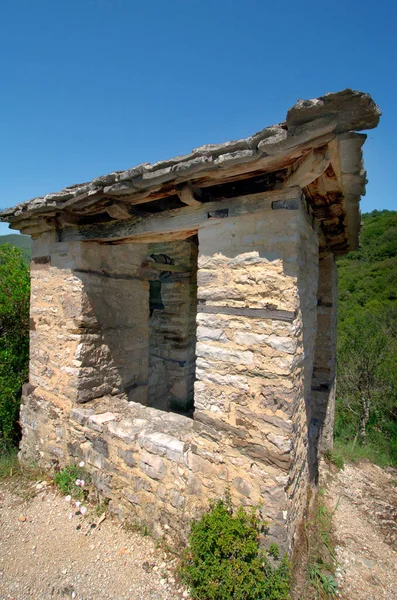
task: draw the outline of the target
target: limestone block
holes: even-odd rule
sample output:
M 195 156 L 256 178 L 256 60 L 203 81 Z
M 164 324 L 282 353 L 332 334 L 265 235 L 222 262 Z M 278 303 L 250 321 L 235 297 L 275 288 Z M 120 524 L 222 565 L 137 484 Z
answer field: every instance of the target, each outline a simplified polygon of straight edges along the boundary
M 251 494 L 252 490 L 251 486 L 242 478 L 240 477 L 236 477 L 233 481 L 232 483 L 234 488 L 241 494 L 249 498 Z
M 243 392 L 249 392 L 249 378 L 245 376 L 236 375 L 232 374 L 227 374 L 223 375 L 218 372 L 204 369 L 199 366 L 196 369 L 196 376 L 198 380 L 211 382 L 219 386 L 225 386 L 229 387 L 233 389 L 237 389 Z
M 167 473 L 167 468 L 163 459 L 158 456 L 156 456 L 145 451 L 143 451 L 140 456 L 141 460 L 139 464 L 143 472 L 151 478 L 155 480 L 163 480 Z
M 90 443 L 82 445 L 82 449 L 84 453 L 86 462 L 91 465 L 98 469 L 102 469 L 104 465 L 104 457 L 93 449 Z
M 48 446 L 48 452 L 54 456 L 60 459 L 64 459 L 65 458 L 65 454 L 63 450 L 63 449 L 58 446 Z
M 120 458 L 125 462 L 127 466 L 131 467 L 135 467 L 137 465 L 136 460 L 132 451 L 128 450 L 124 450 L 120 448 L 117 448 L 117 453 L 119 457 Z
M 107 423 L 116 419 L 116 415 L 110 412 L 106 412 L 101 414 L 95 414 L 89 417 L 87 423 L 88 427 L 96 431 L 103 432 L 103 424 Z
M 103 456 L 107 458 L 109 455 L 109 449 L 107 441 L 99 437 L 94 440 L 92 440 L 92 446 L 94 450 Z
M 141 447 L 153 454 L 157 454 L 161 456 L 165 456 L 171 460 L 179 462 L 183 462 L 183 457 L 185 449 L 185 444 L 176 438 L 166 434 L 157 432 L 151 433 L 143 433 L 138 436 L 138 440 Z
M 190 495 L 198 495 L 200 494 L 202 489 L 202 485 L 199 477 L 197 477 L 189 472 L 189 474 L 187 478 L 187 493 Z
M 145 490 L 151 492 L 153 492 L 153 487 L 152 483 L 154 483 L 148 480 L 141 477 L 135 477 L 134 480 L 134 488 L 136 492 L 140 491 L 141 490 Z
M 215 345 L 205 344 L 201 342 L 197 342 L 196 349 L 197 356 L 208 360 L 219 361 L 247 366 L 252 365 L 254 361 L 254 357 L 252 351 L 241 351 L 237 349 L 220 347 Z
M 133 443 L 137 438 L 141 430 L 141 425 L 134 425 L 130 420 L 124 419 L 118 422 L 116 421 L 110 421 L 108 424 L 108 430 L 111 435 L 122 440 L 127 443 Z
M 177 490 L 173 490 L 171 493 L 170 498 L 171 505 L 175 508 L 179 509 L 183 507 L 185 503 L 185 497 L 180 494 Z
M 131 503 L 135 505 L 140 505 L 140 501 L 138 495 L 130 491 L 129 489 L 125 488 L 123 490 L 123 494 L 126 499 Z
M 206 327 L 200 326 L 197 329 L 197 338 L 201 341 L 206 341 L 225 342 L 227 341 L 227 337 L 222 329 L 214 329 Z
M 290 439 L 283 436 L 277 435 L 271 432 L 265 437 L 272 443 L 280 450 L 284 453 L 289 453 L 292 448 L 292 443 Z
M 250 443 L 244 440 L 238 439 L 237 438 L 233 440 L 233 444 L 241 450 L 245 454 L 250 457 L 260 461 L 267 465 L 274 466 L 285 471 L 288 471 L 291 465 L 291 456 L 288 454 L 286 455 L 273 452 L 261 444 Z

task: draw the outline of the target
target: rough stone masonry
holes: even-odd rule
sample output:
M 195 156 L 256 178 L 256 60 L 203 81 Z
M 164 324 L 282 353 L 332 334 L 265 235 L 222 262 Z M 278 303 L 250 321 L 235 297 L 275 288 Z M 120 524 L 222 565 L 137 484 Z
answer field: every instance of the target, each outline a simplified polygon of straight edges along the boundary
M 377 126 L 381 112 L 368 94 L 349 90 L 298 103 L 288 111 L 286 121 L 241 140 L 203 146 L 186 155 L 113 173 L 25 203 L 3 212 L 0 218 L 33 238 L 31 269 L 31 348 L 29 383 L 24 387 L 21 415 L 20 461 L 35 461 L 50 471 L 84 459 L 96 486 L 116 515 L 144 524 L 155 536 L 184 540 L 191 520 L 207 509 L 209 500 L 223 495 L 228 487 L 234 504 L 258 505 L 269 526 L 269 540 L 292 552 L 309 499 L 316 487 L 318 452 L 331 446 L 335 390 L 336 274 L 334 257 L 357 247 L 360 222 L 359 203 L 366 181 L 361 148 L 367 136 L 356 132 Z

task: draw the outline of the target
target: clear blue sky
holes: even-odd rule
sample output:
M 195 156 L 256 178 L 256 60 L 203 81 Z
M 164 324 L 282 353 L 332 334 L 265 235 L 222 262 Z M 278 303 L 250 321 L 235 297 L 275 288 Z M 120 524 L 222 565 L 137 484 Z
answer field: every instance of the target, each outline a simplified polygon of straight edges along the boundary
M 244 137 L 266 126 L 284 120 L 287 110 L 299 98 L 310 98 L 349 87 L 370 93 L 383 111 L 380 127 L 370 132 L 364 148 L 369 182 L 361 210 L 397 208 L 395 185 L 397 122 L 397 44 L 396 39 L 397 3 L 393 0 L 331 0 L 327 2 L 316 0 L 183 0 L 145 0 L 2 0 L 0 10 L 1 22 L 0 49 L 0 166 L 1 172 L 0 207 L 5 207 L 111 171 L 184 153 L 202 144 Z M 2 225 L 0 233 L 7 233 L 7 225 Z

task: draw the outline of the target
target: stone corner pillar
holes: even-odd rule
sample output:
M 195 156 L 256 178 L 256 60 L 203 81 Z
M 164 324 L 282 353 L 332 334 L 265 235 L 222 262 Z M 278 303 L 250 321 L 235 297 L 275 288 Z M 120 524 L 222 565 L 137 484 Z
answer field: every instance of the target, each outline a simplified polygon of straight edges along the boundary
M 219 443 L 228 465 L 233 501 L 246 503 L 243 490 L 250 490 L 249 497 L 263 504 L 263 516 L 269 523 L 270 536 L 284 549 L 288 549 L 304 512 L 309 481 L 307 451 L 308 430 L 307 405 L 309 401 L 317 319 L 318 239 L 302 202 L 298 199 L 289 205 L 287 201 L 278 211 L 272 208 L 251 214 L 208 221 L 199 231 L 197 340 L 196 352 L 195 420 L 210 429 L 207 435 L 220 436 Z
M 148 382 L 148 340 L 149 284 L 140 277 L 141 265 L 147 258 L 147 245 L 133 245 L 109 246 L 92 242 L 58 242 L 55 232 L 48 232 L 33 241 L 31 268 L 30 357 L 29 384 L 25 389 L 21 414 L 23 437 L 21 447 L 23 456 L 52 456 L 57 460 L 67 461 L 68 425 L 61 425 L 74 405 L 89 402 L 96 398 L 123 394 L 130 400 L 145 401 Z

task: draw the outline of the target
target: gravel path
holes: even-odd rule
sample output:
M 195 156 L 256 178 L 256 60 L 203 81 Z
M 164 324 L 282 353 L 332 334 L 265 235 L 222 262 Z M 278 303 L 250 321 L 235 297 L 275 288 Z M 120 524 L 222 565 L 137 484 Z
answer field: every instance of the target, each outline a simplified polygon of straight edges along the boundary
M 346 600 L 397 600 L 397 472 L 388 472 L 370 463 L 363 463 L 359 466 L 346 465 L 344 469 L 333 475 L 329 482 L 327 492 L 327 502 L 331 511 L 335 511 L 333 515 L 333 527 L 337 544 L 336 553 L 339 565 L 337 569 L 337 577 L 340 590 L 340 597 Z
M 74 598 L 82 600 L 176 600 L 189 597 L 187 593 L 175 580 L 176 561 L 159 548 L 151 538 L 122 528 L 119 523 L 107 517 L 97 528 L 93 529 L 89 525 L 99 519 L 93 507 L 89 507 L 86 515 L 76 514 L 77 509 L 44 482 L 27 483 L 11 479 L 0 483 L 0 600 L 37 600 Z
M 77 514 L 78 510 L 44 481 L 34 482 L 13 478 L 0 483 L 0 600 L 64 600 L 68 598 L 79 600 L 182 600 L 190 597 L 175 578 L 176 559 L 159 548 L 151 538 L 125 529 L 116 521 L 107 517 L 95 528 L 90 527 L 100 519 L 92 506 L 85 515 Z M 345 469 L 328 477 L 326 499 L 333 516 L 334 535 L 337 543 L 336 551 L 339 565 L 337 575 L 341 599 L 346 600 L 397 600 L 397 473 L 387 472 L 373 465 L 363 464 L 359 466 L 346 465 Z

